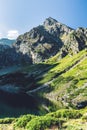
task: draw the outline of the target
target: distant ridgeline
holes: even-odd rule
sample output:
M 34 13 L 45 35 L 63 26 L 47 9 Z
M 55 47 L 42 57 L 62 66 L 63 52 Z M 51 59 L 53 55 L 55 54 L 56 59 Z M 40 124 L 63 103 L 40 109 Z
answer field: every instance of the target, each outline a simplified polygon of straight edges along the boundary
M 16 40 L 14 40 L 16 39 L 12 40 L 6 38 L 2 38 L 1 40 L 0 38 L 0 44 L 5 45 L 9 45 L 9 46 L 13 44 Z

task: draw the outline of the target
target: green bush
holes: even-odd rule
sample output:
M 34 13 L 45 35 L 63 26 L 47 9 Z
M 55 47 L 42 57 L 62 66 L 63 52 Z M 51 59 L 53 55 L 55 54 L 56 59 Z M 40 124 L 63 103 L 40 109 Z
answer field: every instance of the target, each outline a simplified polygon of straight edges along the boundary
M 87 114 L 86 114 L 82 116 L 82 120 L 86 120 L 87 122 Z
M 45 116 L 41 117 L 37 117 L 33 119 L 27 124 L 26 128 L 30 130 L 43 130 L 51 126 L 52 125 L 58 125 L 59 124 L 59 120 L 56 118 L 49 116 Z
M 61 109 L 63 110 L 59 110 L 55 112 L 44 115 L 46 116 L 41 116 L 27 115 L 22 116 L 16 120 L 15 125 L 15 127 L 24 128 L 31 130 L 43 130 L 50 127 L 54 125 L 58 126 L 62 126 L 62 123 L 67 119 L 76 119 L 82 117 L 82 115 L 80 111 L 78 110 L 73 110 L 65 109 Z
M 15 127 L 21 127 L 21 128 L 26 126 L 29 121 L 36 116 L 32 115 L 28 114 L 30 115 L 26 115 L 22 116 L 19 118 L 18 119 L 15 124 Z
M 0 119 L 0 124 L 8 124 L 12 123 L 15 119 L 16 118 L 6 118 L 4 119 Z
M 79 111 L 75 110 L 61 109 L 63 110 L 59 110 L 53 113 L 48 114 L 48 115 L 58 118 L 66 118 L 73 119 L 80 118 L 82 115 Z

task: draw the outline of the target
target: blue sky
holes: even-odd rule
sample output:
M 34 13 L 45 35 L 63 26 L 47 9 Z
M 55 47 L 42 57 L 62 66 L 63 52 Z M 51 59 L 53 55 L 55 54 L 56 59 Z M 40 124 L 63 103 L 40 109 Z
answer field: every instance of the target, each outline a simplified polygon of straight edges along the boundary
M 43 22 L 48 16 L 52 17 L 60 22 L 61 22 L 73 28 L 82 27 L 80 26 L 85 27 L 87 28 L 87 0 L 0 0 L 0 37 L 3 37 L 16 38 L 18 35 L 30 30 L 31 28 L 43 23 Z

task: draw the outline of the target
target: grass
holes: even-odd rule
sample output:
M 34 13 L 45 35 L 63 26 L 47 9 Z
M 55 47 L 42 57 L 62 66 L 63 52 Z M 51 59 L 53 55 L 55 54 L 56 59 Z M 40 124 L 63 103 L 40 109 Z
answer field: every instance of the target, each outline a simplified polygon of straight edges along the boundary
M 56 61 L 56 66 L 55 66 L 51 68 L 50 69 L 48 72 L 42 75 L 42 79 L 41 76 L 38 82 L 38 84 L 42 84 L 49 81 L 58 76 L 65 72 L 71 68 L 78 62 L 82 59 L 83 59 L 83 56 L 84 58 L 87 52 L 86 51 L 82 51 L 76 55 L 72 56 L 67 55 L 66 57 L 61 60 L 57 62 Z M 54 61 L 55 57 L 57 56 L 55 56 L 53 60 L 53 58 L 51 59 L 51 65 L 52 63 L 52 59 L 54 64 Z M 48 62 L 49 63 L 50 65 L 50 62 Z

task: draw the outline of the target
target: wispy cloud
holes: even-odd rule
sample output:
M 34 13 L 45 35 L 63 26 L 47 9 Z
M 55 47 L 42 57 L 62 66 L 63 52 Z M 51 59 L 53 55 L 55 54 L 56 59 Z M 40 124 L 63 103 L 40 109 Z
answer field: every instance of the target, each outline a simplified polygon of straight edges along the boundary
M 17 38 L 19 34 L 18 30 L 9 30 L 7 33 L 7 38 L 10 39 L 16 39 Z

